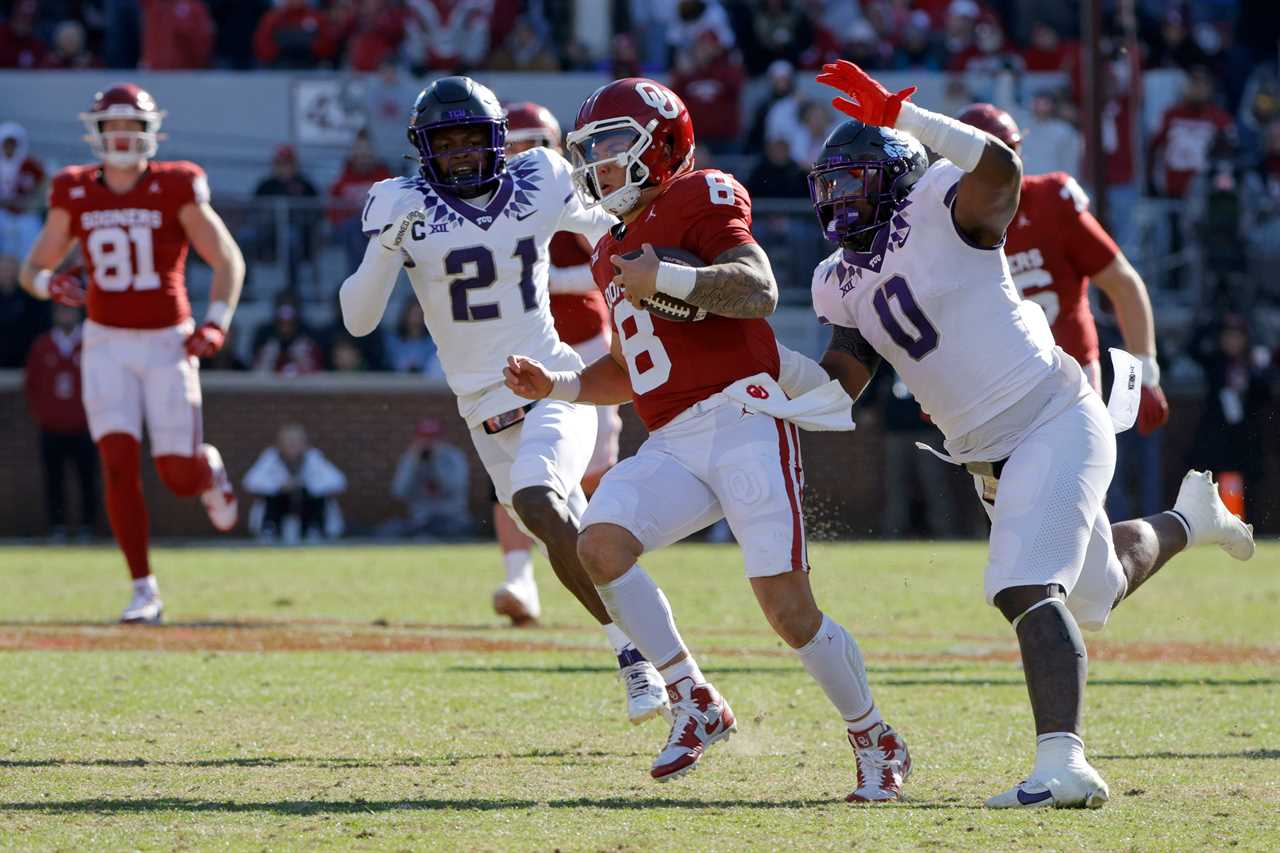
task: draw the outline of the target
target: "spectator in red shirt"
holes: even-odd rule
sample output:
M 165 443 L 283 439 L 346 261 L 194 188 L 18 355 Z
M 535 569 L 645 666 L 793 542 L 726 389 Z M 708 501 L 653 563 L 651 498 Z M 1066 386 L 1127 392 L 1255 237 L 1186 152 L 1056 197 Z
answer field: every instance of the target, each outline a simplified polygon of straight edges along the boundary
M 142 53 L 140 66 L 152 70 L 183 70 L 208 68 L 212 57 L 215 26 L 209 11 L 203 0 L 140 0 L 142 16 Z
M 379 70 L 384 64 L 394 60 L 404 36 L 405 14 L 403 9 L 384 0 L 362 0 L 351 37 L 347 43 L 346 66 L 355 71 L 372 72 Z
M 0 23 L 0 68 L 17 68 L 28 69 L 41 67 L 48 52 L 46 44 L 35 32 L 38 8 L 36 0 L 18 0 L 13 6 L 6 23 Z
M 40 429 L 40 444 L 45 486 L 46 511 L 51 536 L 56 539 L 67 538 L 66 501 L 64 475 L 68 462 L 74 465 L 81 497 L 80 535 L 88 539 L 96 525 L 98 510 L 97 451 L 88 431 L 86 414 L 81 399 L 80 355 L 81 351 L 81 319 L 80 310 L 56 304 L 53 308 L 54 328 L 35 340 L 27 357 L 24 388 L 29 410 Z
M 738 58 L 726 50 L 713 30 L 707 28 L 697 38 L 690 53 L 677 56 L 677 68 L 672 78 L 672 89 L 683 100 L 698 131 L 699 142 L 714 153 L 733 153 L 738 143 L 741 126 L 741 95 L 746 78 Z
M 311 7 L 307 0 L 282 0 L 281 4 L 268 12 L 261 18 L 254 36 L 255 53 L 261 66 L 280 69 L 307 69 L 316 67 L 335 56 L 336 45 L 331 35 L 328 21 L 322 13 Z
M 1194 176 L 1205 168 L 1210 148 L 1219 133 L 1230 133 L 1233 129 L 1233 120 L 1227 112 L 1213 103 L 1214 81 L 1208 70 L 1202 66 L 1192 70 L 1185 87 L 1182 100 L 1165 111 L 1159 130 L 1151 140 L 1149 161 L 1154 169 L 1153 175 L 1157 188 L 1163 195 L 1173 198 L 1183 198 Z
M 329 189 L 329 195 L 333 202 L 328 213 L 330 222 L 341 239 L 347 254 L 349 269 L 358 267 L 368 245 L 368 239 L 364 234 L 361 226 L 360 215 L 369 188 L 376 182 L 393 177 L 386 164 L 376 157 L 366 132 L 362 129 L 355 137 L 342 172 Z
M 1031 27 L 1028 47 L 1024 48 L 1021 53 L 1027 72 L 1047 71 L 1062 71 L 1066 70 L 1077 47 L 1076 43 L 1063 41 L 1054 28 L 1044 21 L 1035 21 Z
M 42 62 L 42 67 L 49 69 L 78 70 L 98 67 L 100 63 L 91 51 L 86 49 L 86 33 L 84 28 L 78 21 L 66 20 L 59 24 L 54 31 L 52 51 L 46 54 Z
M 0 123 L 0 255 L 24 257 L 39 233 L 41 221 L 33 209 L 37 204 L 46 173 L 40 162 L 28 154 L 26 130 L 15 122 Z

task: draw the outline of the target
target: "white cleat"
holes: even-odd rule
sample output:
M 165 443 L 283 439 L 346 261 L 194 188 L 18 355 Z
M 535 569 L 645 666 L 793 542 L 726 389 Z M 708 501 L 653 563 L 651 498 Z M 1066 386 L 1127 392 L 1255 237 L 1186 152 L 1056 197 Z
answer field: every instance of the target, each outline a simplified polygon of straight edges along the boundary
M 159 624 L 162 620 L 163 604 L 157 593 L 151 592 L 135 592 L 130 602 L 121 615 L 120 622 L 126 624 Z
M 1182 481 L 1173 511 L 1182 517 L 1190 529 L 1190 545 L 1217 544 L 1228 554 L 1238 560 L 1249 560 L 1255 552 L 1253 528 L 1228 510 L 1222 501 L 1211 473 L 1189 470 Z
M 1036 808 L 1043 807 L 1100 809 L 1109 799 L 1109 788 L 1098 772 L 1084 760 L 1080 758 L 1046 780 L 1024 780 L 1010 789 L 987 800 L 985 804 L 988 808 Z
M 214 527 L 221 532 L 229 532 L 235 528 L 238 518 L 238 505 L 234 490 L 220 454 L 216 447 L 208 444 L 201 444 L 199 450 L 205 457 L 213 474 L 213 485 L 199 496 Z
M 511 619 L 513 626 L 522 627 L 534 625 L 541 613 L 539 595 L 536 583 L 531 579 L 526 582 L 505 582 L 493 593 L 493 605 L 495 612 Z
M 657 670 L 648 660 L 641 658 L 622 666 L 619 673 L 627 692 L 627 702 L 628 716 L 632 725 L 638 725 L 660 714 L 669 721 L 671 720 L 671 707 L 664 682 Z M 620 664 L 627 658 L 619 656 Z

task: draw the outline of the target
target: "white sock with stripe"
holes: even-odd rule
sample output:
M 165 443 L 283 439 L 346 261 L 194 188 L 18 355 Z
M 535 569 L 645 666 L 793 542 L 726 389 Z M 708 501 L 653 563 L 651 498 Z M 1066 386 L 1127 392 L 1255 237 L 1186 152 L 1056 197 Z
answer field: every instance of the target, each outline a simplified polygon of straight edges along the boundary
M 611 617 L 647 659 L 657 667 L 687 651 L 676 627 L 668 601 L 651 577 L 637 564 L 617 579 L 605 585 L 596 587 Z M 669 669 L 692 675 L 682 661 Z M 675 679 L 672 672 L 663 672 L 669 684 Z
M 875 707 L 867 679 L 862 657 L 858 645 L 843 627 L 824 614 L 818 632 L 810 642 L 795 651 L 807 671 L 821 686 L 846 723 L 850 730 L 864 730 L 881 721 L 879 713 Z

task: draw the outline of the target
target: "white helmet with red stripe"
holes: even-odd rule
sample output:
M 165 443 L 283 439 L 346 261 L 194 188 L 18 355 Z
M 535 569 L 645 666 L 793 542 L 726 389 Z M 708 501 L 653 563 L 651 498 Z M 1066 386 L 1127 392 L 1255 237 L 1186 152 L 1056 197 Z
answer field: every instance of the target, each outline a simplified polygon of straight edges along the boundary
M 87 130 L 85 139 L 97 157 L 108 165 L 128 167 L 155 156 L 161 136 L 159 129 L 165 112 L 159 110 L 153 97 L 146 91 L 131 83 L 118 84 L 96 94 L 90 111 L 79 115 Z M 142 126 L 141 130 L 104 130 L 106 122 L 118 119 L 140 122 Z

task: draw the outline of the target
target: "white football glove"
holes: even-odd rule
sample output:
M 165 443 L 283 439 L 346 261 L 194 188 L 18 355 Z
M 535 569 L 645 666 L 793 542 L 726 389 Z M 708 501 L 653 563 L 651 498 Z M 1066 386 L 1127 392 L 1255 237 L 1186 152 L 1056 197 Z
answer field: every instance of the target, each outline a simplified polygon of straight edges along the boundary
M 427 217 L 425 211 L 417 206 L 417 199 L 405 205 L 403 209 L 396 211 L 396 215 L 387 226 L 383 227 L 377 238 L 380 244 L 389 251 L 399 251 L 405 241 L 410 236 L 411 230 L 415 222 L 425 222 Z

